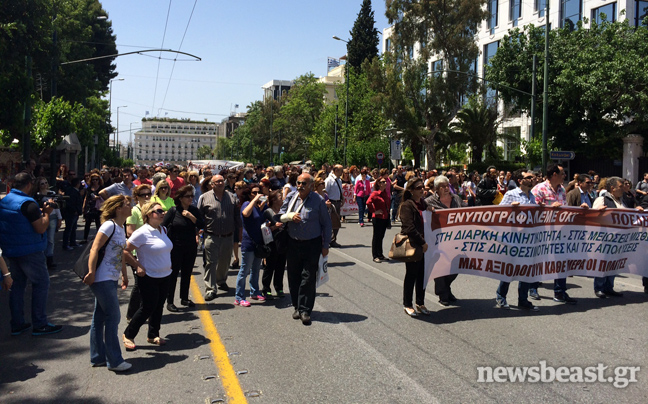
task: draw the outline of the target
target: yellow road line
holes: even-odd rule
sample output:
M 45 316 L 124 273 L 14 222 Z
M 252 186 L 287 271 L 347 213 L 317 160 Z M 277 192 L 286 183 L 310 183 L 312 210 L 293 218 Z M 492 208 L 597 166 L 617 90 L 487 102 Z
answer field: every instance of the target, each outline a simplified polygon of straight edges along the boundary
M 210 340 L 210 347 L 213 355 L 214 361 L 218 369 L 220 378 L 224 389 L 228 397 L 228 403 L 247 403 L 247 401 L 235 372 L 229 360 L 227 352 L 214 323 L 211 314 L 208 310 L 198 310 L 199 317 L 203 324 L 206 335 Z M 196 282 L 193 276 L 191 278 L 191 290 L 193 299 L 195 303 L 202 305 L 206 304 L 202 296 L 201 291 Z

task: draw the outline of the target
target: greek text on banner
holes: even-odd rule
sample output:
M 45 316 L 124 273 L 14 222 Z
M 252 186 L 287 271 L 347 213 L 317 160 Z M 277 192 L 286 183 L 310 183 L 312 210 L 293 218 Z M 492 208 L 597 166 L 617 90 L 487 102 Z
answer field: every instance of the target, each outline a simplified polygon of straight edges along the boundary
M 490 206 L 456 209 L 448 209 L 424 212 L 425 238 L 429 248 L 425 255 L 426 280 L 452 274 L 466 274 L 482 276 L 509 282 L 514 281 L 532 282 L 577 276 L 600 277 L 627 273 L 648 276 L 648 214 L 632 210 L 618 209 L 594 210 L 571 207 L 507 206 Z

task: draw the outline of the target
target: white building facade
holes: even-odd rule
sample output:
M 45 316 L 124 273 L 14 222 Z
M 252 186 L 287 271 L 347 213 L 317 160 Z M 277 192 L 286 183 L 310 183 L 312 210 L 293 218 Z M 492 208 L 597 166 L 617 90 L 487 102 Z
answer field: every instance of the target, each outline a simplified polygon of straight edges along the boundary
M 531 24 L 543 28 L 547 22 L 546 9 L 546 0 L 487 0 L 487 7 L 491 15 L 481 25 L 476 38 L 477 45 L 481 52 L 475 63 L 475 71 L 479 77 L 484 77 L 484 71 L 490 59 L 496 52 L 501 40 L 511 29 Z M 578 21 L 583 21 L 583 27 L 588 28 L 592 21 L 600 22 L 602 14 L 606 16 L 607 21 L 621 21 L 628 20 L 631 25 L 636 26 L 642 24 L 642 19 L 648 15 L 648 1 L 624 0 L 549 0 L 549 19 L 550 27 L 576 27 Z M 498 107 L 502 120 L 500 131 L 516 136 L 529 142 L 531 135 L 531 118 L 524 114 L 510 114 L 501 102 Z M 520 141 L 508 141 L 499 145 L 503 147 L 505 159 L 512 160 L 519 151 Z M 389 49 L 393 27 L 383 29 L 383 53 Z M 443 69 L 442 61 L 435 58 L 430 60 L 430 71 Z M 414 48 L 414 53 L 419 49 L 417 44 Z M 538 87 L 538 94 L 542 94 L 542 89 Z M 535 114 L 542 114 L 539 109 Z M 584 17 L 589 21 L 584 23 Z M 540 67 L 538 74 L 542 74 Z
M 142 130 L 135 133 L 134 146 L 134 160 L 136 165 L 151 165 L 161 162 L 173 164 L 186 165 L 188 161 L 200 159 L 196 152 L 203 146 L 207 146 L 212 151 L 217 147 L 219 128 L 218 123 L 184 120 L 160 119 L 158 120 L 142 120 Z

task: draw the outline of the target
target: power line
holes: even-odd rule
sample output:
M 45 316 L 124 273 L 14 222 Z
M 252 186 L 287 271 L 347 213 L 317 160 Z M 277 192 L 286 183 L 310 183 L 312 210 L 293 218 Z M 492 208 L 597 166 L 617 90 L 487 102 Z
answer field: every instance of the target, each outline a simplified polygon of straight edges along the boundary
M 180 50 L 181 49 L 187 32 L 194 12 L 196 5 L 198 0 L 195 0 L 192 10 L 190 15 L 180 44 L 178 50 Z M 170 85 L 173 75 L 176 63 L 176 60 L 174 59 L 171 72 L 163 100 L 162 105 L 163 108 L 164 106 Z
M 152 106 L 151 110 L 153 111 L 154 109 L 157 90 L 157 87 L 159 75 L 159 71 L 161 60 L 162 59 L 158 59 L 158 63 L 156 75 L 156 79 L 154 91 L 154 97 Z M 163 36 L 161 48 L 163 48 L 165 39 L 168 22 L 170 14 L 170 10 L 172 2 L 172 0 L 169 0 L 169 4 L 167 12 L 167 14 Z M 161 56 L 161 51 L 160 53 L 160 58 Z

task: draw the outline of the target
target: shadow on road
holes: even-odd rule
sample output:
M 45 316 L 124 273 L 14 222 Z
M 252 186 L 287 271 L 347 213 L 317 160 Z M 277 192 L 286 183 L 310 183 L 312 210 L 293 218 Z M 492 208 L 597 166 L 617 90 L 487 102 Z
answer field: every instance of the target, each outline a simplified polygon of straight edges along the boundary
M 322 312 L 314 311 L 312 314 L 313 321 L 318 322 L 334 324 L 347 323 L 351 323 L 364 321 L 368 318 L 367 316 L 349 313 L 329 312 Z

